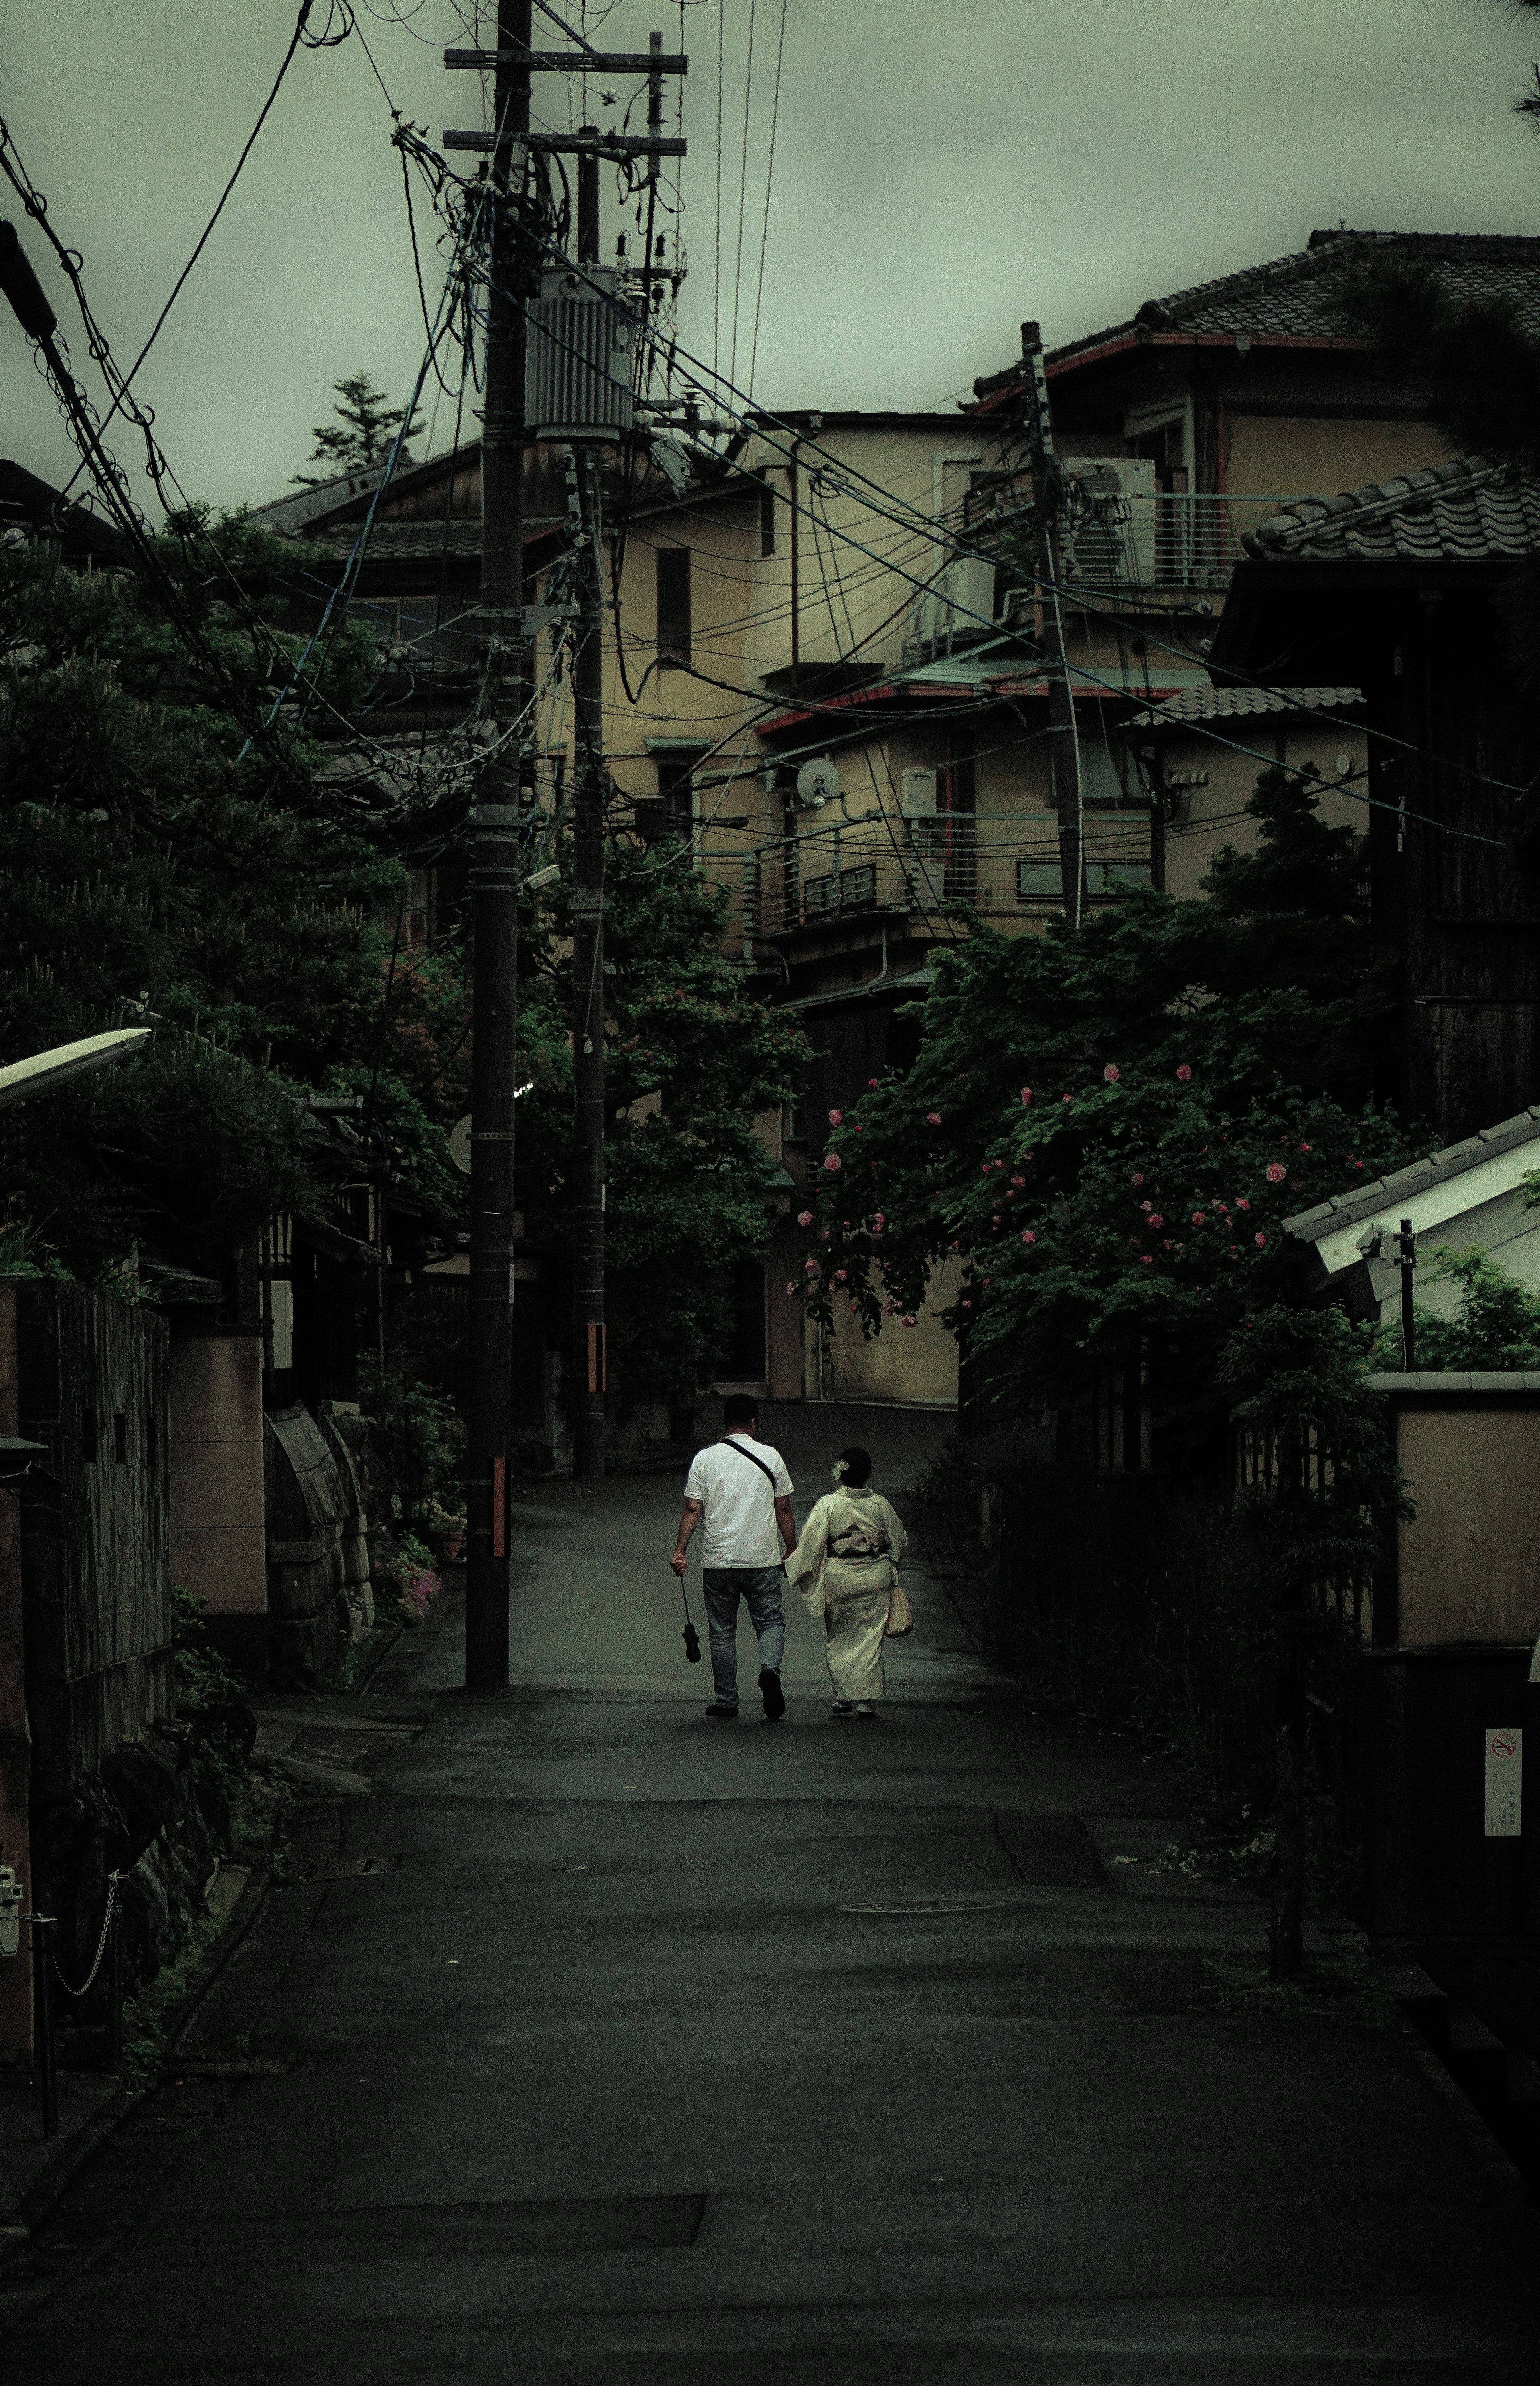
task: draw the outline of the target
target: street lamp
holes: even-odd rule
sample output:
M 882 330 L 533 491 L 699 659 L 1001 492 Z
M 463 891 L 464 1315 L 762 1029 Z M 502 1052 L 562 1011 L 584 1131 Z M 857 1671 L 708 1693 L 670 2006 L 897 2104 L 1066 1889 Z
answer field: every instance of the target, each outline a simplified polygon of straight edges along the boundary
M 134 1053 L 148 1041 L 153 1032 L 148 1027 L 110 1031 L 49 1049 L 0 1069 L 0 1107 L 54 1089 L 58 1085 Z

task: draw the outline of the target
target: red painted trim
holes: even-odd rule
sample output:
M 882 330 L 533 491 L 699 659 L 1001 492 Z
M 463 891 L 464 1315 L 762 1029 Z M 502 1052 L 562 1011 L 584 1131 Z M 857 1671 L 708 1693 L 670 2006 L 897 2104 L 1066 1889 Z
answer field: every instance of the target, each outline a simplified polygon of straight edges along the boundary
M 1112 357 L 1150 346 L 1234 349 L 1237 334 L 1141 331 L 1048 363 L 1045 369 L 1050 381 Z M 1366 340 L 1334 335 L 1250 334 L 1250 347 L 1366 353 L 1370 345 Z M 997 390 L 973 407 L 960 409 L 970 415 L 983 415 L 1006 404 L 1018 395 L 1022 385 L 1019 381 Z

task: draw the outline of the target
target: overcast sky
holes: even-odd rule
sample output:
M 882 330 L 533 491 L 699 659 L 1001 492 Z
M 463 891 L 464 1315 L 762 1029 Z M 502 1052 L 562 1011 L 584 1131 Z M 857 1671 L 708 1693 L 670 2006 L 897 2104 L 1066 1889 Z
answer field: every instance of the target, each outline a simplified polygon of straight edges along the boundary
M 1540 143 L 1509 107 L 1540 48 L 1540 28 L 1489 0 L 789 0 L 753 393 L 769 406 L 882 408 L 945 403 L 1016 353 L 1020 319 L 1038 315 L 1051 343 L 1121 319 L 1145 299 L 1300 247 L 1317 225 L 1494 232 L 1540 231 Z M 399 397 L 419 371 L 423 340 L 390 105 L 429 132 L 482 121 L 479 78 L 443 69 L 440 52 L 473 30 L 474 0 L 379 0 L 357 15 L 379 80 L 358 38 L 298 54 L 232 200 L 142 373 L 171 464 L 189 494 L 227 504 L 278 496 L 306 460 L 335 379 L 362 367 Z M 188 257 L 264 101 L 292 31 L 297 0 L 0 0 L 0 105 L 62 239 L 82 252 L 89 293 L 120 361 L 131 360 Z M 685 0 L 684 345 L 728 364 L 736 296 L 738 383 L 752 345 L 781 0 L 757 0 L 746 178 L 742 166 L 749 0 Z M 19 332 L 0 310 L 0 449 L 56 483 L 71 470 L 69 445 Z M 679 43 L 678 0 L 620 0 L 565 11 L 593 43 L 642 49 L 654 25 Z M 90 383 L 69 290 L 33 225 L 22 235 Z M 548 77 L 536 88 L 547 122 L 578 121 L 582 92 Z M 719 7 L 726 13 L 720 237 L 716 221 Z M 453 413 L 441 402 L 432 445 L 448 445 Z M 610 187 L 605 248 L 623 226 Z M 739 270 L 738 193 L 746 182 Z

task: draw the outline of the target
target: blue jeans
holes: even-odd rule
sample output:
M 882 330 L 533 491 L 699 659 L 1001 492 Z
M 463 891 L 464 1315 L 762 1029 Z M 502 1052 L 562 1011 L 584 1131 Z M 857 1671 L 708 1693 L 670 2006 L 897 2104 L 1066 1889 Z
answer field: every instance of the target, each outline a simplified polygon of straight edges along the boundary
M 736 1635 L 740 1595 L 745 1599 L 757 1637 L 761 1668 L 780 1673 L 785 1640 L 781 1569 L 772 1566 L 703 1569 L 703 1587 L 707 1615 L 715 1692 L 720 1705 L 738 1707 Z

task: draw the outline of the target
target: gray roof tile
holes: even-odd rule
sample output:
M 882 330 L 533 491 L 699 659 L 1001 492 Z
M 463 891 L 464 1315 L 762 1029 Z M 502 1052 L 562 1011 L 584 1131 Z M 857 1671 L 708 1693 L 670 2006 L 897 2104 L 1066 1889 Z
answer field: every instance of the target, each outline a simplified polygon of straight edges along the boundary
M 1242 536 L 1249 555 L 1267 560 L 1388 561 L 1482 560 L 1540 552 L 1540 486 L 1517 479 L 1504 467 L 1459 459 L 1331 497 L 1302 499 Z
M 1388 1176 L 1351 1187 L 1343 1194 L 1283 1220 L 1283 1230 L 1303 1241 L 1317 1242 L 1327 1233 L 1372 1217 L 1398 1198 L 1408 1198 L 1441 1179 L 1456 1175 L 1504 1151 L 1532 1141 L 1540 1143 L 1540 1107 L 1539 1103 L 1455 1146 L 1446 1148 Z
M 1159 712 L 1145 711 L 1133 716 L 1128 725 L 1133 729 L 1157 729 L 1175 722 L 1308 711 L 1336 710 L 1363 705 L 1363 692 L 1356 687 L 1316 686 L 1286 687 L 1213 687 L 1179 692 L 1162 699 Z

